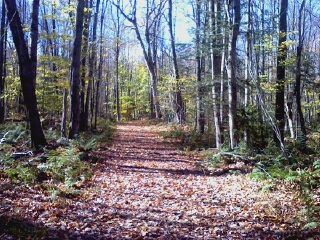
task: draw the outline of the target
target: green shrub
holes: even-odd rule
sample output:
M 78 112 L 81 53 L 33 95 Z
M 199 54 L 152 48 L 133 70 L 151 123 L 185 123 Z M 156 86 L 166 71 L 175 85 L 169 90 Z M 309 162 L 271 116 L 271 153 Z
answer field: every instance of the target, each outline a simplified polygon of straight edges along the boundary
M 281 162 L 275 161 L 275 165 L 265 166 L 261 163 L 255 167 L 250 175 L 250 177 L 264 180 L 268 179 L 270 180 L 267 184 L 263 189 L 270 189 L 277 185 L 277 183 L 285 182 L 289 182 L 296 194 L 296 195 L 304 205 L 301 208 L 298 215 L 295 220 L 298 223 L 305 229 L 311 229 L 315 228 L 320 225 L 319 218 L 319 207 L 317 207 L 314 200 L 314 196 L 313 192 L 314 188 L 318 187 L 320 183 L 320 160 L 312 162 L 314 163 L 308 167 L 304 168 L 297 168 L 296 164 L 292 165 L 280 165 Z M 302 161 L 304 161 L 300 160 L 300 165 Z
M 272 129 L 270 125 L 267 121 L 262 121 L 262 113 L 255 105 L 250 105 L 246 107 L 239 107 L 237 113 L 237 132 L 242 133 L 246 131 L 247 135 L 247 144 L 249 148 L 255 148 L 262 149 L 266 147 L 268 143 L 268 141 L 272 136 Z
M 9 168 L 5 169 L 5 172 L 8 176 L 13 182 L 34 183 L 36 182 L 38 173 L 39 173 L 35 167 L 35 166 L 30 165 L 28 166 L 20 164 L 17 165 L 17 166 L 13 168 Z
M 201 157 L 211 166 L 214 167 L 219 167 L 223 165 L 223 160 L 220 152 L 216 153 L 210 150 L 208 150 L 203 152 Z
M 90 179 L 92 175 L 92 171 L 88 163 L 81 161 L 79 157 L 80 152 L 76 149 L 71 147 L 70 148 L 66 148 L 49 151 L 47 154 L 48 160 L 44 163 L 38 164 L 37 168 L 46 173 L 56 183 L 62 183 L 66 187 L 70 188 L 82 183 L 83 182 Z
M 213 134 L 210 132 L 200 133 L 190 128 L 184 126 L 178 125 L 173 125 L 169 131 L 166 131 L 159 134 L 164 138 L 169 138 L 174 139 L 178 141 L 183 144 L 183 146 L 187 148 L 189 150 L 193 150 L 199 148 L 206 148 L 213 147 L 215 144 Z

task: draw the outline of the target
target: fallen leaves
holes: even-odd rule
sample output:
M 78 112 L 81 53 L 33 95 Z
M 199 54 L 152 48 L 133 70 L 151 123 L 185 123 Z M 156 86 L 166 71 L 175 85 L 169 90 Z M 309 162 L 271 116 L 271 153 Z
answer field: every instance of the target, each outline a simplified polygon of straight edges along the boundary
M 260 192 L 261 183 L 247 178 L 245 174 L 235 175 L 226 174 L 219 176 L 213 176 L 202 171 L 196 169 L 197 158 L 194 154 L 190 157 L 176 150 L 176 145 L 158 137 L 158 132 L 163 129 L 144 126 L 144 122 L 134 122 L 118 125 L 118 132 L 113 145 L 106 151 L 96 152 L 105 159 L 103 163 L 99 163 L 92 181 L 80 196 L 68 199 L 59 198 L 55 200 L 46 195 L 41 188 L 37 187 L 14 186 L 2 179 L 0 196 L 1 206 L 0 211 L 2 215 L 19 216 L 23 219 L 27 218 L 35 223 L 53 230 L 55 236 L 68 238 L 115 239 L 226 239 L 281 239 L 282 235 L 277 232 L 297 231 L 298 227 L 290 221 L 297 214 L 299 203 L 292 193 L 284 190 L 272 192 Z

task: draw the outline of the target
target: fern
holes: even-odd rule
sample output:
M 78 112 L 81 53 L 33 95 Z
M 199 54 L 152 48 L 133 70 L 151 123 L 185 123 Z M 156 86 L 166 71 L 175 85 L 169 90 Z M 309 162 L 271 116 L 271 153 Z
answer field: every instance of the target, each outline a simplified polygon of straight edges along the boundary
M 63 184 L 70 188 L 71 187 L 91 178 L 92 174 L 90 167 L 87 163 L 82 162 L 79 158 L 80 153 L 74 148 L 70 147 L 70 148 L 61 149 L 58 151 L 52 151 L 48 152 L 48 159 L 46 163 L 39 164 L 38 168 L 43 171 L 50 175 L 55 182 Z
M 316 229 L 320 224 L 320 222 L 312 222 L 305 224 L 303 227 L 303 229 L 308 229 L 309 230 Z
M 256 167 L 252 170 L 252 173 L 248 176 L 251 178 L 264 180 L 269 178 L 270 175 L 268 176 L 267 172 L 263 171 L 262 168 Z
M 35 183 L 37 178 L 37 173 L 34 168 L 26 166 L 19 165 L 15 168 L 9 168 L 5 170 L 5 171 L 8 175 L 10 179 L 14 182 L 33 183 Z

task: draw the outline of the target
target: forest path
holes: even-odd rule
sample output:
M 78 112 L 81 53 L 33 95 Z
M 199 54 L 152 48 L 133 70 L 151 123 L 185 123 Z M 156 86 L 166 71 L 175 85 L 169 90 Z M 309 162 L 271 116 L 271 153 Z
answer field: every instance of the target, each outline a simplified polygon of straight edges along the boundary
M 165 127 L 151 126 L 142 121 L 135 121 L 118 124 L 117 135 L 109 151 L 104 152 L 101 157 L 105 159 L 103 166 L 95 175 L 94 180 L 96 184 L 97 192 L 90 199 L 90 205 L 96 208 L 98 218 L 93 231 L 102 233 L 106 238 L 153 239 L 220 239 L 224 237 L 231 239 L 256 239 L 260 237 L 276 239 L 275 232 L 287 229 L 288 225 L 275 214 L 275 208 L 282 203 L 284 195 L 278 192 L 273 194 L 271 203 L 269 193 L 261 193 L 259 184 L 243 175 L 233 175 L 211 176 L 196 168 L 196 160 L 177 150 L 177 146 L 159 136 L 159 131 L 166 131 Z M 289 212 L 290 204 L 282 209 Z M 278 225 L 280 219 L 282 226 Z
M 265 192 L 260 191 L 262 184 L 251 179 L 244 174 L 237 175 L 228 173 L 218 176 L 211 175 L 197 168 L 198 159 L 188 156 L 184 152 L 177 150 L 177 145 L 159 136 L 159 132 L 169 130 L 164 126 L 151 126 L 142 121 L 126 122 L 117 125 L 117 134 L 112 145 L 107 150 L 102 147 L 96 151 L 101 160 L 96 166 L 92 181 L 87 182 L 80 186 L 80 194 L 75 197 L 54 197 L 38 185 L 30 186 L 26 184 L 19 185 L 12 185 L 8 182 L 0 182 L 0 231 L 0 239 L 19 239 L 4 235 L 9 224 L 19 232 L 19 225 L 24 224 L 26 229 L 45 228 L 46 238 L 36 237 L 31 239 L 187 239 L 284 239 L 283 236 L 296 230 L 290 222 L 291 217 L 296 216 L 300 206 L 293 193 L 279 187 L 277 191 Z M 10 223 L 1 215 L 16 216 Z M 296 239 L 308 239 L 304 236 Z M 20 237 L 20 239 L 30 239 L 32 238 Z M 26 224 L 25 219 L 32 223 Z

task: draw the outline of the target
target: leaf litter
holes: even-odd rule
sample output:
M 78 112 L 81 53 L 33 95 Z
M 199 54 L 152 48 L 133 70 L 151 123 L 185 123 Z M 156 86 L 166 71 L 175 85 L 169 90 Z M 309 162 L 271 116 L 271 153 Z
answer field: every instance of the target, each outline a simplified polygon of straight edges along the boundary
M 200 160 L 196 155 L 189 156 L 178 150 L 176 144 L 159 136 L 159 131 L 164 131 L 165 127 L 151 126 L 142 121 L 135 121 L 118 124 L 116 137 L 112 146 L 106 151 L 101 150 L 96 153 L 103 161 L 97 164 L 97 169 L 90 184 L 82 187 L 83 192 L 81 196 L 76 198 L 64 198 L 54 199 L 38 186 L 14 185 L 9 184 L 5 178 L 1 178 L 0 193 L 1 208 L 0 212 L 1 216 L 10 216 L 16 219 L 30 222 L 36 227 L 42 227 L 46 228 L 45 234 L 52 239 L 283 239 L 293 236 L 297 239 L 305 239 L 310 236 L 316 239 L 320 236 L 318 232 L 299 231 L 299 226 L 293 222 L 301 204 L 291 191 L 280 188 L 271 192 L 260 191 L 263 183 L 254 181 L 245 174 L 224 174 L 220 176 L 216 176 L 197 168 Z M 0 237 L 2 239 L 16 239 L 15 236 L 9 236 L 3 228 Z

